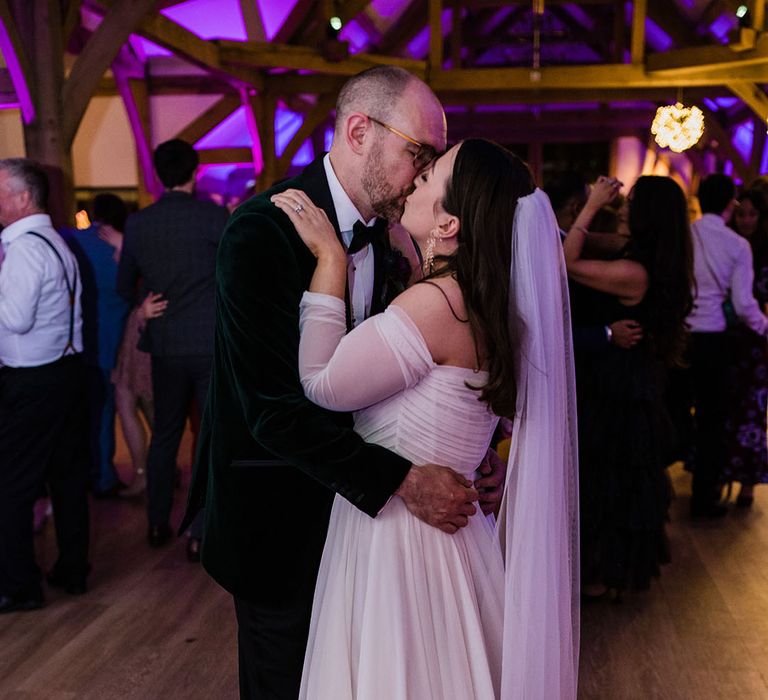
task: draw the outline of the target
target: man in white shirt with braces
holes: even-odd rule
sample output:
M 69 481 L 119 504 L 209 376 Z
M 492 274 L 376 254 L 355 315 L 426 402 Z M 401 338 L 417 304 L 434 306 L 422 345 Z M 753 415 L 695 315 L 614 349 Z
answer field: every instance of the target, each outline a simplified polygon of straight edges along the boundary
M 719 502 L 720 478 L 725 459 L 724 434 L 728 391 L 726 375 L 727 364 L 726 329 L 727 323 L 722 303 L 729 299 L 739 320 L 757 334 L 765 336 L 768 331 L 768 318 L 762 312 L 753 294 L 754 271 L 750 244 L 726 225 L 737 205 L 733 180 L 724 174 L 711 174 L 701 182 L 698 195 L 704 216 L 692 224 L 696 289 L 693 309 L 687 320 L 692 331 L 689 348 L 691 383 L 696 414 L 693 435 L 696 458 L 692 488 L 691 514 L 700 517 L 721 517 L 727 510 Z
M 77 262 L 45 212 L 49 183 L 41 168 L 26 158 L 0 159 L 0 219 L 4 257 L 0 275 L 0 613 L 33 610 L 43 605 L 41 574 L 35 561 L 32 526 L 33 504 L 46 483 L 53 502 L 59 557 L 47 578 L 50 585 L 74 594 L 85 593 L 88 568 L 88 467 L 79 450 L 86 440 L 85 406 L 81 398 L 83 394 L 81 287 Z

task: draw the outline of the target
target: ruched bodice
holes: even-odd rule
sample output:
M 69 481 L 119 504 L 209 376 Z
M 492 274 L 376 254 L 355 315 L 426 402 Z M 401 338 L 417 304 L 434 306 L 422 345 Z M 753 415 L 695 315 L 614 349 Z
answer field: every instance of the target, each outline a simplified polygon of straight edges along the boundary
M 484 404 L 478 400 L 479 392 L 465 385 L 479 385 L 487 380 L 487 374 L 459 367 L 434 365 L 417 384 L 390 398 L 360 411 L 355 414 L 355 430 L 366 440 L 383 446 L 418 464 L 432 463 L 448 465 L 467 476 L 471 476 L 485 455 L 497 421 Z
M 355 430 L 367 441 L 381 445 L 418 464 L 433 463 L 447 465 L 466 475 L 473 474 L 486 452 L 498 419 L 490 412 L 486 403 L 479 401 L 480 392 L 470 387 L 481 387 L 488 379 L 488 372 L 436 364 L 420 331 L 403 309 L 393 305 L 384 313 L 367 320 L 346 337 L 342 301 L 323 295 L 306 293 L 302 305 L 302 339 L 300 365 L 303 385 L 310 399 L 331 409 L 348 410 L 358 409 L 355 414 Z

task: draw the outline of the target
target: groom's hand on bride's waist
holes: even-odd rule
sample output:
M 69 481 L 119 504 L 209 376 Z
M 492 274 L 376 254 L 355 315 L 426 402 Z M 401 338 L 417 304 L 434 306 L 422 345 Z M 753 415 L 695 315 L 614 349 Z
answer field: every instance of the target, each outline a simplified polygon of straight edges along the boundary
M 430 525 L 450 534 L 467 525 L 469 517 L 478 510 L 473 503 L 478 500 L 478 493 L 473 487 L 472 482 L 448 467 L 430 464 L 421 466 L 413 465 L 396 493 L 402 498 L 409 511 L 415 516 Z

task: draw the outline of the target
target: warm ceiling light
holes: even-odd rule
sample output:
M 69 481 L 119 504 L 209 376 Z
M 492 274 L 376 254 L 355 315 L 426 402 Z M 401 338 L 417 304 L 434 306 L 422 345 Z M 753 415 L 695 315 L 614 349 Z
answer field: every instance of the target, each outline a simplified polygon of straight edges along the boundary
M 80 230 L 84 230 L 89 228 L 91 224 L 88 214 L 85 210 L 81 210 L 75 213 L 75 218 L 76 228 Z
M 332 16 L 329 21 L 330 25 L 333 30 L 338 31 L 342 29 L 343 23 L 340 17 L 336 16 Z
M 654 134 L 656 143 L 663 148 L 668 148 L 677 153 L 681 153 L 696 144 L 702 136 L 704 129 L 704 114 L 697 106 L 686 107 L 678 101 L 676 104 L 659 107 L 650 130 Z
M 748 7 L 745 5 L 741 5 L 737 8 L 736 13 L 737 18 L 742 18 L 746 15 L 748 11 Z

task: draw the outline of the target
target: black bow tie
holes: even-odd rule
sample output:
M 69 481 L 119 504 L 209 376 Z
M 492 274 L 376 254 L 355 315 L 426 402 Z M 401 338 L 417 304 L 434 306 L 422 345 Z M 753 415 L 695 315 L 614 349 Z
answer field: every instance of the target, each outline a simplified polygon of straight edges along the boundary
M 377 224 L 378 221 L 371 226 L 366 226 L 362 221 L 358 220 L 353 227 L 353 237 L 347 250 L 347 255 L 353 255 L 369 245 L 379 236 L 380 228 Z

